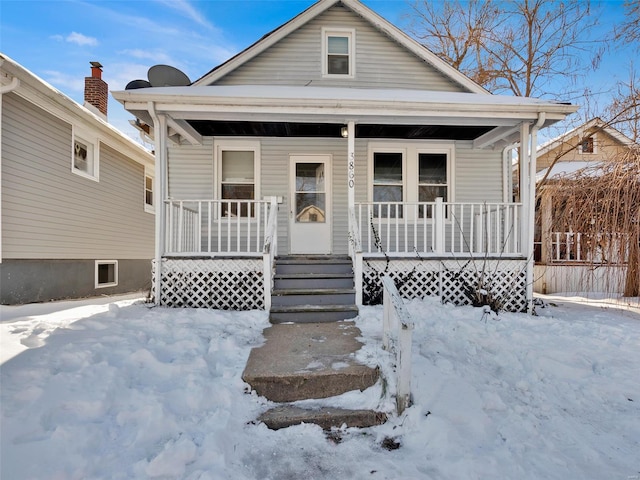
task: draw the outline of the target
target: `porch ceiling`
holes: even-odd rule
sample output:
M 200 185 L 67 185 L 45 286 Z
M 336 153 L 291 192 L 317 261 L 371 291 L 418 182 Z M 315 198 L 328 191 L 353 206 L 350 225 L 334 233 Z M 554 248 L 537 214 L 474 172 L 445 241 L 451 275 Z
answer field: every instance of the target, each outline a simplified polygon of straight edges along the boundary
M 305 123 L 283 122 L 232 121 L 191 120 L 187 122 L 202 136 L 255 136 L 278 137 L 313 137 L 340 138 L 343 123 Z M 431 139 L 458 140 L 473 140 L 493 129 L 493 126 L 436 125 L 394 125 L 372 124 L 356 124 L 356 138 Z
M 228 86 L 155 87 L 113 92 L 113 96 L 129 111 L 148 124 L 152 123 L 151 114 L 161 114 L 167 117 L 173 130 L 193 143 L 198 143 L 202 136 L 221 135 L 312 136 L 339 137 L 340 127 L 352 121 L 357 125 L 356 136 L 363 138 L 397 138 L 475 140 L 479 149 L 518 139 L 518 128 L 524 122 L 534 123 L 543 117 L 545 127 L 560 120 L 578 108 L 571 105 L 529 98 L 500 96 L 488 94 L 427 91 L 317 87 L 296 87 L 243 85 Z

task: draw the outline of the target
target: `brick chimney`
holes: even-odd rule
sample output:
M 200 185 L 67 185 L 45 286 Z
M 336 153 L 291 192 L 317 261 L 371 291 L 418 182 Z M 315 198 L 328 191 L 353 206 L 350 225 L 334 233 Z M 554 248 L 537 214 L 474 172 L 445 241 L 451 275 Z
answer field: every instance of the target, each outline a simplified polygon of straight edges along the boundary
M 91 77 L 85 77 L 85 90 L 84 94 L 85 106 L 94 111 L 97 109 L 97 112 L 106 120 L 107 116 L 108 96 L 108 84 L 102 80 L 102 66 L 99 62 L 91 61 Z

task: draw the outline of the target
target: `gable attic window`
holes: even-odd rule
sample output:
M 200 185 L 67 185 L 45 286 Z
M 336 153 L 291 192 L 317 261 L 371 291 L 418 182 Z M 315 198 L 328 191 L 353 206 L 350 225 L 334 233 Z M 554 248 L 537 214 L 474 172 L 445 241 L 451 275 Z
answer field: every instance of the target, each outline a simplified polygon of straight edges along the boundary
M 98 168 L 99 162 L 98 155 L 97 140 L 92 142 L 88 140 L 89 136 L 84 135 L 80 136 L 74 131 L 73 137 L 71 161 L 71 171 L 76 174 L 93 180 L 98 181 Z
M 351 29 L 323 29 L 323 76 L 337 76 L 350 78 L 354 78 L 355 55 L 354 51 L 355 35 L 355 31 Z
M 580 144 L 580 149 L 581 153 L 595 153 L 595 144 L 594 137 L 592 137 L 594 136 L 584 137 Z

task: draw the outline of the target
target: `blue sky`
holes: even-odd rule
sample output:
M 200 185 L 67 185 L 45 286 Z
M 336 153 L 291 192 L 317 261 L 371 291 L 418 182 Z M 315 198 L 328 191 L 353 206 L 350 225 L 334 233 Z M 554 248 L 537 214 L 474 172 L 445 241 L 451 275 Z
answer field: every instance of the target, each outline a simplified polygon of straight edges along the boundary
M 78 102 L 83 102 L 84 77 L 90 75 L 90 61 L 99 61 L 104 67 L 103 78 L 109 85 L 110 90 L 121 90 L 131 79 L 147 79 L 148 68 L 156 64 L 167 64 L 179 68 L 193 81 L 313 4 L 315 0 L 165 0 L 119 1 L 0 0 L 0 51 L 13 59 Z M 589 76 L 589 85 L 596 91 L 610 89 L 614 78 L 628 78 L 628 64 L 634 52 L 621 50 L 608 53 L 601 71 Z M 362 0 L 366 5 L 388 20 L 401 28 L 406 25 L 409 8 L 406 0 Z M 126 133 L 136 137 L 135 131 L 127 123 L 131 116 L 110 97 L 109 121 Z M 611 0 L 604 3 L 601 18 L 605 28 L 623 17 L 622 0 Z

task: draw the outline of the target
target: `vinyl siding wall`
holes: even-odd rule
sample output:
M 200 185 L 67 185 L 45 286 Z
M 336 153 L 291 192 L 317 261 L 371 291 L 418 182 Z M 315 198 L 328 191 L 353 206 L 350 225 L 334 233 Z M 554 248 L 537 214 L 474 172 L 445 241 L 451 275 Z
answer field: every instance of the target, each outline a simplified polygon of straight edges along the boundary
M 288 239 L 290 202 L 290 169 L 289 164 L 291 155 L 332 154 L 332 182 L 333 204 L 332 208 L 333 244 L 333 253 L 348 253 L 347 227 L 348 223 L 347 202 L 347 183 L 346 140 L 318 138 L 260 138 L 261 166 L 260 193 L 262 197 L 283 196 L 283 203 L 279 206 L 278 229 L 279 254 L 288 253 L 289 245 Z M 454 161 L 455 201 L 464 202 L 502 202 L 502 156 L 500 151 L 482 150 L 472 150 L 470 142 L 457 142 Z M 175 199 L 213 199 L 214 185 L 216 181 L 213 162 L 213 139 L 209 137 L 201 147 L 186 146 L 172 147 L 169 153 L 169 195 Z M 368 200 L 369 185 L 368 172 L 368 139 L 356 139 L 356 202 L 364 202 Z M 381 140 L 376 139 L 375 144 L 382 144 Z M 256 138 L 249 138 L 250 143 Z
M 2 235 L 3 259 L 148 259 L 153 257 L 155 216 L 144 211 L 144 167 L 124 157 L 104 143 L 99 143 L 99 182 L 84 178 L 71 172 L 72 125 L 14 94 L 7 94 L 3 96 L 2 141 Z
M 334 6 L 262 53 L 216 82 L 219 85 L 289 85 L 305 86 L 309 85 L 342 87 L 414 89 L 446 91 L 466 91 L 433 67 L 409 52 L 354 13 L 342 6 Z M 322 78 L 322 27 L 331 28 L 355 28 L 356 52 L 355 78 L 350 79 Z

